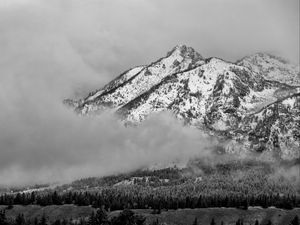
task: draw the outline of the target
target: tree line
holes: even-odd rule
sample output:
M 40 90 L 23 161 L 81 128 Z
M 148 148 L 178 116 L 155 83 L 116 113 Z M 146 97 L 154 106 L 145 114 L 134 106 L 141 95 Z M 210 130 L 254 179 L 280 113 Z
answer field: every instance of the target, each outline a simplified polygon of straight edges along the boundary
M 94 208 L 98 208 L 105 204 L 111 210 L 121 210 L 125 208 L 140 209 L 147 209 L 151 208 L 156 209 L 168 209 L 189 208 L 200 208 L 223 207 L 234 207 L 244 209 L 248 209 L 249 206 L 260 206 L 264 208 L 272 206 L 284 209 L 291 209 L 295 207 L 300 207 L 300 200 L 299 196 L 293 195 L 284 196 L 279 194 L 274 195 L 270 194 L 250 195 L 223 194 L 190 196 L 189 192 L 184 193 L 178 192 L 175 194 L 171 192 L 147 192 L 140 192 L 134 188 L 127 190 L 110 188 L 112 189 L 105 189 L 99 192 L 92 192 L 88 191 L 82 192 L 70 192 L 58 194 L 56 191 L 39 194 L 35 192 L 29 193 L 5 194 L 0 197 L 0 205 L 36 205 L 45 206 L 54 205 L 73 204 L 79 206 L 93 206 Z

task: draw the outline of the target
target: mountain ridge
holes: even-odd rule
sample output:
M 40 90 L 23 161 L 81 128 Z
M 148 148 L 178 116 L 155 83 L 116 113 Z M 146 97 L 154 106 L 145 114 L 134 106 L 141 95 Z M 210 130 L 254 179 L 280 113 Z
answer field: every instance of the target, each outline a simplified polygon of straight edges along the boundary
M 112 107 L 117 107 L 127 101 L 127 102 L 145 91 L 160 81 L 164 77 L 171 73 L 187 68 L 192 64 L 196 63 L 202 59 L 202 56 L 193 49 L 189 47 L 179 45 L 175 47 L 167 53 L 166 57 L 163 57 L 155 61 L 149 65 L 143 68 L 137 73 L 119 85 L 113 88 L 108 91 L 103 93 L 96 97 L 96 101 L 104 105 Z M 92 111 L 98 111 L 97 106 L 95 110 L 89 103 L 88 101 L 83 103 L 80 107 L 83 114 Z M 118 88 L 122 90 L 116 94 L 114 92 Z M 110 94 L 113 96 L 106 96 Z M 170 63 L 171 59 L 173 64 Z M 134 88 L 138 86 L 140 88 Z M 151 76 L 151 79 L 148 77 Z M 154 74 L 152 77 L 152 73 Z
M 78 114 L 97 114 L 108 108 L 112 108 L 126 124 L 139 124 L 151 114 L 163 111 L 170 111 L 179 119 L 184 121 L 186 125 L 194 126 L 218 137 L 220 132 L 231 138 L 230 141 L 246 151 L 258 150 L 254 146 L 257 140 L 252 140 L 251 129 L 245 131 L 246 135 L 241 138 L 240 129 L 255 126 L 255 120 L 248 119 L 267 108 L 274 111 L 273 104 L 282 106 L 282 114 L 289 118 L 288 124 L 292 130 L 288 132 L 284 129 L 279 129 L 277 136 L 269 135 L 270 130 L 275 129 L 269 121 L 269 117 L 265 115 L 261 123 L 268 127 L 263 135 L 269 137 L 268 141 L 261 140 L 259 151 L 266 152 L 278 147 L 277 143 L 270 144 L 271 137 L 280 138 L 285 143 L 290 143 L 289 139 L 293 139 L 292 147 L 293 153 L 285 154 L 279 145 L 280 158 L 286 159 L 300 157 L 300 136 L 291 136 L 290 132 L 297 135 L 297 126 L 300 120 L 300 98 L 298 98 L 300 91 L 300 74 L 297 66 L 292 66 L 280 58 L 268 54 L 260 53 L 242 58 L 235 63 L 226 61 L 216 57 L 204 58 L 192 48 L 184 45 L 178 45 L 168 52 L 166 56 L 146 66 L 135 67 L 124 72 L 101 89 L 91 93 L 85 98 L 79 101 L 65 100 L 66 104 L 71 105 Z M 280 104 L 286 99 L 295 98 L 292 105 Z M 273 121 L 281 121 L 280 115 L 274 113 Z M 232 148 L 226 147 L 227 151 L 232 152 Z

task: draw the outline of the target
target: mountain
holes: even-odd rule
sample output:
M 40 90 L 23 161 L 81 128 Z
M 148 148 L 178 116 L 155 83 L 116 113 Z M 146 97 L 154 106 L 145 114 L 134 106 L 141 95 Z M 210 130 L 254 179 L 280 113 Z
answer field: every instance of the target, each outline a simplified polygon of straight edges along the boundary
M 290 64 L 285 60 L 279 57 L 275 56 L 265 53 L 258 53 L 253 55 L 245 57 L 237 62 L 237 64 L 243 66 L 247 67 L 257 73 L 258 73 L 266 79 L 273 80 L 291 85 L 300 85 L 300 78 L 299 65 L 297 66 Z
M 79 101 L 65 100 L 65 103 L 73 107 L 78 114 L 97 114 L 107 108 L 113 108 L 126 124 L 138 124 L 154 113 L 164 111 L 170 111 L 187 125 L 193 126 L 219 138 L 226 143 L 225 148 L 227 152 L 246 151 L 272 152 L 284 159 L 292 159 L 300 156 L 300 137 L 299 133 L 300 113 L 300 85 L 299 67 L 290 64 L 282 59 L 265 53 L 261 53 L 246 57 L 234 63 L 228 62 L 218 58 L 204 58 L 192 48 L 184 45 L 179 45 L 174 48 L 164 57 L 146 66 L 139 66 L 125 72 L 102 88 L 90 94 L 85 98 Z
M 168 53 L 167 56 L 156 61 L 147 66 L 136 67 L 125 72 L 105 86 L 105 87 L 92 93 L 79 104 L 76 111 L 82 114 L 86 114 L 99 111 L 100 110 L 107 107 L 113 108 L 117 108 L 131 101 L 151 88 L 161 82 L 161 80 L 173 73 L 174 73 L 186 70 L 201 64 L 204 62 L 202 56 L 191 48 L 181 45 L 183 46 L 177 46 Z
M 299 158 L 300 144 L 299 139 L 300 141 L 300 90 L 298 87 L 298 93 L 292 95 L 279 100 L 264 107 L 255 113 L 245 116 L 244 121 L 240 123 L 238 128 L 234 131 L 232 140 L 227 147 L 228 151 L 244 149 L 252 149 L 261 152 L 266 150 L 274 153 L 284 159 L 292 159 Z

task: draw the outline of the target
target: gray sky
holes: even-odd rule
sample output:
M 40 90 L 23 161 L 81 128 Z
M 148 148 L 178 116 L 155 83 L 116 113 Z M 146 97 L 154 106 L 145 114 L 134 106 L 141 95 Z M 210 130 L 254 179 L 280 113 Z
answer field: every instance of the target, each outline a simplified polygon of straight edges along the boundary
M 234 61 L 248 54 L 260 51 L 272 51 L 294 62 L 299 62 L 299 0 L 125 0 L 50 0 L 0 0 L 0 184 L 14 184 L 72 179 L 83 176 L 101 175 L 123 170 L 146 165 L 159 159 L 182 157 L 184 148 L 186 156 L 193 155 L 201 149 L 205 155 L 204 147 L 211 145 L 192 130 L 179 129 L 179 125 L 165 115 L 145 124 L 139 128 L 127 131 L 108 115 L 96 119 L 77 117 L 61 105 L 62 99 L 72 96 L 78 96 L 101 86 L 128 68 L 138 65 L 149 63 L 163 56 L 176 44 L 186 44 L 192 46 L 205 57 L 215 56 Z

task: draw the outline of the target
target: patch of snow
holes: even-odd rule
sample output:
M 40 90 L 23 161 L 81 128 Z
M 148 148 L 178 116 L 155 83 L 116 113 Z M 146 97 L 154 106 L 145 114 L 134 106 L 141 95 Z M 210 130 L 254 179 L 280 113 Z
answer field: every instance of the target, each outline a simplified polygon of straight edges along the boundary
M 296 98 L 288 98 L 284 100 L 283 99 L 282 104 L 285 105 L 286 107 L 289 106 L 291 108 L 293 108 L 296 102 Z

